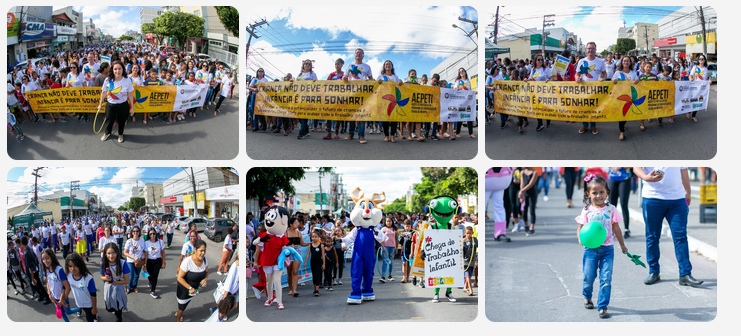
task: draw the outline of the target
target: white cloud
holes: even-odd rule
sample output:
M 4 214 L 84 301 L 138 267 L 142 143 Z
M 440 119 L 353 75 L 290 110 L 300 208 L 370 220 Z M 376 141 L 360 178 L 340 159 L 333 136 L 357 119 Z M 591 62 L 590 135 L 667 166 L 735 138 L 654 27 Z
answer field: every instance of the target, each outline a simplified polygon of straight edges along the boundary
M 391 203 L 394 199 L 405 197 L 408 189 L 412 184 L 421 182 L 422 174 L 420 168 L 363 168 L 359 167 L 351 168 L 336 167 L 335 171 L 342 174 L 342 178 L 348 192 L 350 192 L 359 186 L 365 194 L 376 193 L 383 191 L 386 195 L 387 201 Z
M 249 21 L 265 18 L 268 22 L 287 18 L 286 28 L 295 30 L 299 29 L 320 30 L 329 35 L 329 41 L 309 41 L 307 37 L 296 37 L 283 30 L 277 31 L 270 27 L 263 26 L 257 29 L 257 33 L 270 38 L 280 44 L 311 43 L 313 47 L 294 56 L 296 47 L 276 48 L 264 39 L 254 41 L 250 48 L 265 57 L 251 54 L 248 64 L 252 72 L 261 66 L 265 68 L 269 78 L 282 77 L 287 71 L 295 75 L 303 59 L 314 59 L 315 71 L 320 79 L 325 77 L 334 70 L 334 61 L 338 58 L 343 58 L 347 62 L 353 61 L 353 51 L 359 47 L 365 50 L 364 62 L 370 65 L 375 78 L 384 60 L 377 57 L 383 52 L 404 53 L 405 57 L 395 58 L 397 68 L 406 59 L 416 57 L 446 57 L 469 40 L 460 29 L 453 28 L 451 24 L 456 24 L 467 30 L 472 29 L 472 25 L 458 20 L 459 15 L 476 18 L 475 13 L 465 13 L 461 7 L 399 7 L 392 11 L 376 12 L 376 7 L 339 7 L 332 10 L 343 15 L 328 15 L 326 7 L 312 7 L 305 6 L 291 8 L 269 7 L 256 7 L 251 12 L 253 17 L 248 17 Z M 350 33 L 358 38 L 343 41 L 337 41 L 338 36 L 343 33 Z

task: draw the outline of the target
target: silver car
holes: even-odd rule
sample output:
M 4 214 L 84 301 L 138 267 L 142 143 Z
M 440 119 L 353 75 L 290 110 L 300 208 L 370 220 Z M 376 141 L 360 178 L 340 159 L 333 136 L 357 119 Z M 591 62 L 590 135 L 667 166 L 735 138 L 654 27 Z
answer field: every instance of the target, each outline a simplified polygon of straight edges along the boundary
M 204 231 L 207 220 L 201 217 L 190 217 L 181 221 L 181 225 L 180 227 L 181 231 L 186 232 L 188 231 L 188 229 L 191 225 L 192 224 L 196 224 L 196 230 L 200 232 Z

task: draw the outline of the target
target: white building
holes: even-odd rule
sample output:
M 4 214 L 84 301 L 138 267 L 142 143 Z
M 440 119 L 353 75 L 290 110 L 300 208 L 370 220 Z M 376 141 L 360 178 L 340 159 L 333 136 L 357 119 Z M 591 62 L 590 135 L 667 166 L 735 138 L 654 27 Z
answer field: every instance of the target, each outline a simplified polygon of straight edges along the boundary
M 478 87 L 477 83 L 478 75 L 478 47 L 471 39 L 467 43 L 458 49 L 431 70 L 427 78 L 431 78 L 433 74 L 439 74 L 441 80 L 445 80 L 449 83 L 453 83 L 457 77 L 459 68 L 465 68 L 474 89 Z M 417 73 L 421 77 L 422 73 Z
M 142 7 L 140 10 L 140 28 L 143 24 L 148 23 L 153 23 L 154 18 L 164 13 L 164 11 L 160 9 L 156 8 Z
M 159 203 L 165 206 L 164 212 L 175 212 L 190 216 L 204 214 L 211 218 L 222 214 L 212 214 L 211 202 L 206 197 L 206 190 L 219 187 L 239 185 L 238 176 L 232 172 L 210 167 L 193 167 L 191 176 L 191 168 L 187 168 L 164 181 L 162 185 L 163 187 L 163 195 Z M 196 203 L 193 199 L 193 183 L 195 182 L 196 193 Z
M 659 31 L 658 40 L 654 42 L 654 47 L 658 49 L 658 54 L 662 57 L 686 57 L 703 53 L 702 22 L 700 16 L 699 9 L 694 6 L 686 6 L 658 20 Z M 713 62 L 716 58 L 717 42 L 717 11 L 712 7 L 707 7 L 703 6 L 703 10 L 706 24 L 706 37 L 708 60 Z

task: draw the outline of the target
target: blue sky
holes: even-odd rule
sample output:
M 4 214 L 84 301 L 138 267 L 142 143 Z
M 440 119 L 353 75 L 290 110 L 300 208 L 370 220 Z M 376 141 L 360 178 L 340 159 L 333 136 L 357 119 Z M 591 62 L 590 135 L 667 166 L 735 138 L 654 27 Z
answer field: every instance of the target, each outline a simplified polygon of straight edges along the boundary
M 499 9 L 499 15 L 501 20 L 499 36 L 507 35 L 523 31 L 527 28 L 542 29 L 544 14 L 555 14 L 555 28 L 561 27 L 576 34 L 584 44 L 590 41 L 596 41 L 598 48 L 598 52 L 610 45 L 616 43 L 618 29 L 623 26 L 632 27 L 636 22 L 647 23 L 655 23 L 662 18 L 681 8 L 680 6 L 606 7 L 567 7 L 563 6 L 543 7 L 506 6 Z M 492 7 L 482 21 L 482 26 L 493 24 L 496 7 Z M 494 26 L 487 27 L 486 36 L 488 37 Z
M 96 27 L 102 29 L 105 34 L 117 37 L 129 30 L 134 30 L 141 33 L 140 22 L 140 8 L 145 7 L 156 8 L 160 9 L 160 6 L 111 6 L 107 7 L 97 6 L 73 6 L 74 10 L 83 12 L 83 20 L 87 21 L 92 18 Z M 62 8 L 66 6 L 54 6 L 54 9 Z
M 458 20 L 459 15 L 478 22 L 478 13 L 471 7 L 397 7 L 394 12 L 382 11 L 377 7 L 290 7 L 254 7 L 247 13 L 242 13 L 250 24 L 265 19 L 269 24 L 256 28 L 256 34 L 261 38 L 252 40 L 251 53 L 248 57 L 248 73 L 254 76 L 256 69 L 263 66 L 269 79 L 282 78 L 286 73 L 299 74 L 302 59 L 314 60 L 314 71 L 321 80 L 334 70 L 334 63 L 337 58 L 345 59 L 345 65 L 352 61 L 355 48 L 363 48 L 365 52 L 364 62 L 371 66 L 373 77 L 377 77 L 385 60 L 391 60 L 399 79 L 407 78 L 408 69 L 416 69 L 419 76 L 426 74 L 459 47 L 470 41 L 461 29 L 451 27 L 455 24 L 470 32 L 472 25 Z
M 69 181 L 79 180 L 81 189 L 90 191 L 101 197 L 106 205 L 117 207 L 124 204 L 130 197 L 132 187 L 136 186 L 137 181 L 141 187 L 146 183 L 161 183 L 168 178 L 182 171 L 181 167 L 154 168 L 128 167 L 123 168 L 115 167 L 49 167 L 40 171 L 39 185 L 40 195 L 48 194 L 62 190 L 69 191 Z M 7 202 L 9 207 L 27 203 L 30 195 L 27 191 L 33 191 L 34 178 L 31 174 L 35 167 L 17 167 L 10 170 L 7 177 Z

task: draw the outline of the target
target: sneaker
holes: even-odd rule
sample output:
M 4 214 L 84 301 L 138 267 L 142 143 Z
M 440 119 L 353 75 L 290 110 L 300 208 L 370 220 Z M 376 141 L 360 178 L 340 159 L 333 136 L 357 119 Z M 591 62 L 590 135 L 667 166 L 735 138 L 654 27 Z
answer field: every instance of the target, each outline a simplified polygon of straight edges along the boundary
M 337 280 L 336 279 L 332 279 L 332 285 L 337 285 Z
M 439 141 L 440 139 L 437 135 L 433 135 L 429 138 L 435 141 Z
M 456 302 L 456 300 L 452 295 L 452 291 L 451 293 L 447 293 L 446 296 L 450 302 Z
M 582 126 L 579 130 L 579 132 L 578 130 L 579 134 L 582 134 L 586 132 L 587 128 L 586 126 Z
M 147 287 L 151 288 L 151 281 L 148 281 Z
M 353 139 L 353 135 L 347 135 L 345 138 L 345 140 L 351 140 Z
M 329 291 L 333 291 L 333 289 L 330 285 L 329 290 Z
M 327 140 L 331 140 L 332 138 L 332 136 L 330 135 L 324 135 L 326 136 L 322 137 L 322 139 Z
M 218 276 L 219 275 L 223 275 L 223 273 L 219 271 L 217 271 Z
M 386 282 L 386 278 L 384 277 L 382 277 L 378 280 L 382 283 L 385 283 Z
M 342 278 L 339 278 L 338 280 L 338 284 L 341 285 L 343 285 L 342 280 Z
M 119 143 L 123 143 L 124 142 L 124 138 L 123 135 L 119 135 L 118 137 L 118 141 Z
M 548 201 L 549 199 L 547 195 L 546 194 L 543 198 L 544 201 Z
M 268 307 L 272 305 L 271 304 L 273 303 L 273 300 L 272 299 L 268 299 L 264 304 L 264 306 Z
M 155 292 L 151 292 L 150 295 L 151 297 L 155 299 L 159 299 L 159 297 Z
M 526 232 L 526 236 L 531 236 L 535 235 L 535 234 L 534 230 L 529 230 L 527 231 Z
M 15 296 L 16 295 L 20 294 L 19 293 L 17 289 L 14 289 Z
M 111 134 L 105 134 L 101 137 L 101 141 L 106 141 L 110 135 Z
M 253 291 L 255 294 L 256 299 L 261 299 L 261 294 L 260 296 L 261 291 L 254 287 L 252 287 Z
M 623 238 L 628 238 L 632 235 L 630 235 L 630 230 L 625 230 L 624 235 L 623 233 Z
M 413 287 L 414 286 L 418 285 L 417 284 L 417 279 L 415 276 L 412 280 Z
M 337 135 L 335 135 L 334 138 L 336 140 L 340 139 L 341 138 Z
M 515 225 L 512 229 L 511 232 L 514 233 L 518 232 L 519 230 L 519 226 Z
M 433 297 L 432 302 L 434 303 L 438 303 L 439 301 L 439 295 L 435 294 Z
M 318 290 L 314 290 L 313 295 L 315 296 L 319 296 L 320 295 Z
M 81 317 L 82 315 L 82 314 L 79 310 L 76 314 L 77 317 Z
M 328 287 L 327 285 L 324 289 L 326 290 L 324 291 L 329 291 L 330 289 L 329 285 Z
M 595 127 L 593 127 L 591 131 L 592 134 L 594 135 L 598 134 L 598 129 Z
M 542 124 L 541 124 L 537 126 L 536 131 L 540 131 L 544 129 L 546 127 Z
M 394 281 L 393 277 L 390 275 L 389 275 L 387 279 L 390 281 Z
M 366 138 L 360 138 L 358 139 L 361 144 L 364 144 L 368 142 L 364 139 Z
M 302 140 L 306 138 L 306 135 L 299 135 L 298 134 L 297 139 Z

